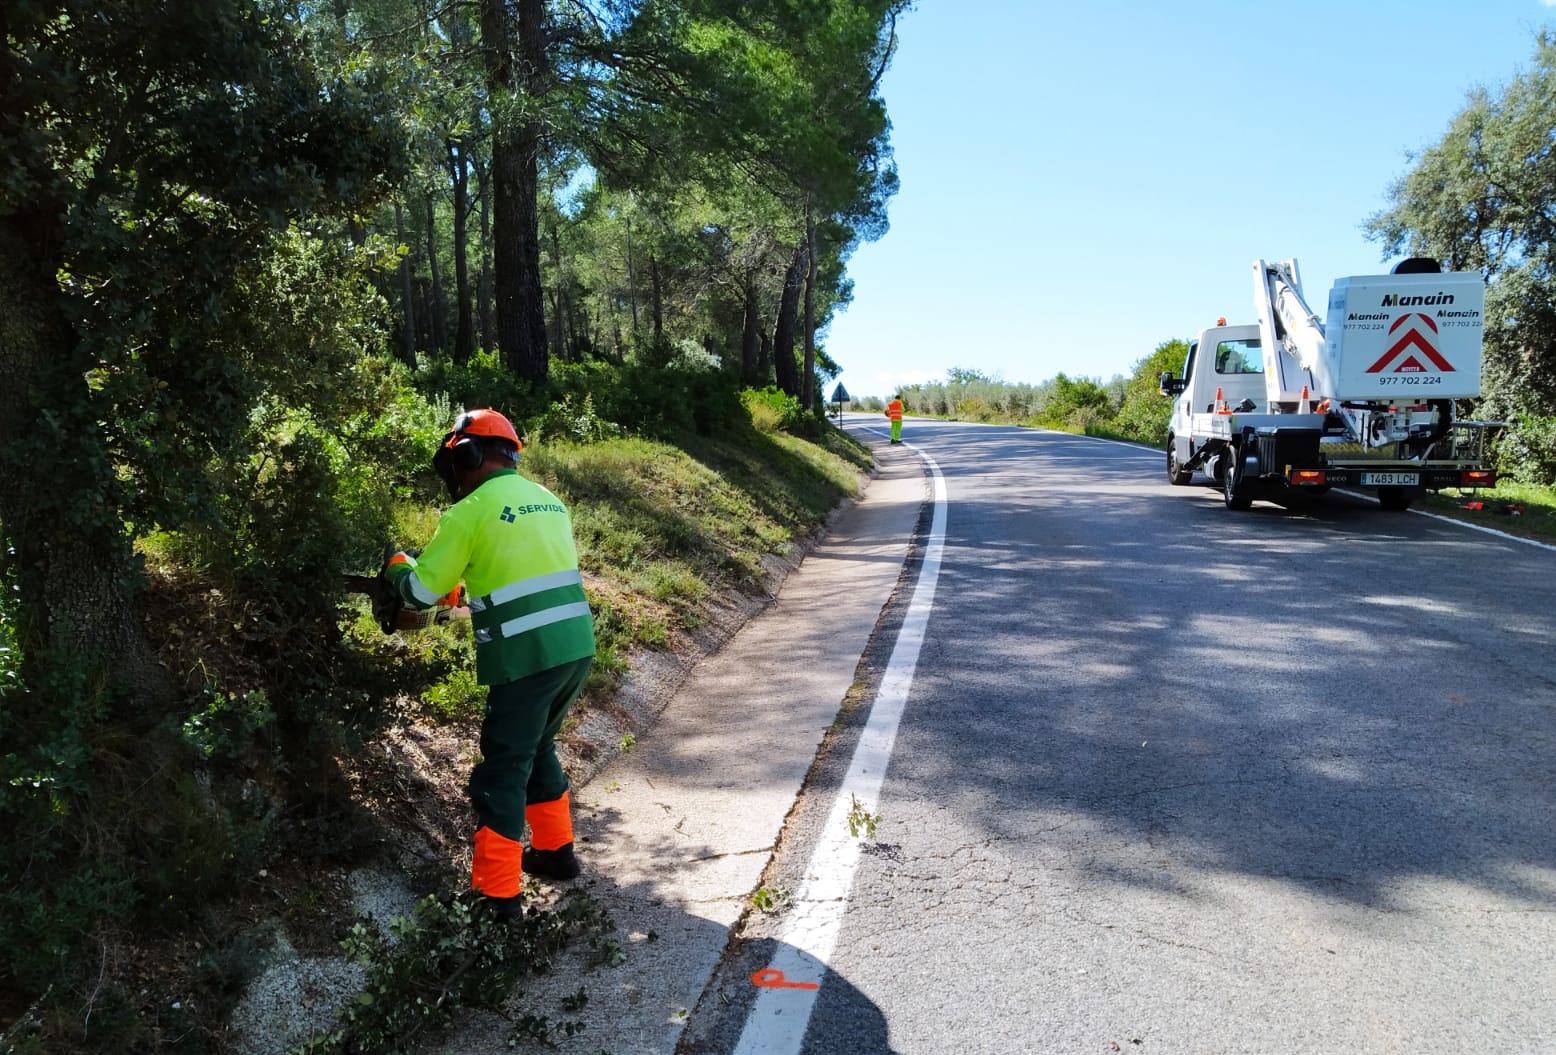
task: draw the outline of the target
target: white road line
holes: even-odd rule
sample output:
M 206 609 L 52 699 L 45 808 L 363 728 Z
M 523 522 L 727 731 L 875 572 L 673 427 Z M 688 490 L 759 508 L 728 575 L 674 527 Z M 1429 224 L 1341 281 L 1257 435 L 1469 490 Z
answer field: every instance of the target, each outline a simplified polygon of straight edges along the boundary
M 780 987 L 764 986 L 751 1009 L 734 1055 L 798 1055 L 840 927 L 863 843 L 848 830 L 848 819 L 856 801 L 862 810 L 874 814 L 900 720 L 905 707 L 932 606 L 943 553 L 947 504 L 945 480 L 933 458 L 912 444 L 903 444 L 923 458 L 933 480 L 934 511 L 921 571 L 871 712 L 780 936 L 779 948 L 767 970 L 779 972 Z
M 1421 516 L 1492 535 L 1513 542 L 1520 543 L 1549 551 L 1556 552 L 1556 545 L 1512 534 L 1489 527 L 1447 516 L 1422 510 L 1413 509 L 1408 512 Z
M 1508 541 L 1556 552 L 1556 545 L 1502 531 L 1456 518 L 1419 509 L 1409 509 L 1409 513 L 1443 522 L 1452 525 L 1492 535 Z M 1379 500 L 1373 495 L 1344 488 L 1335 488 L 1336 493 L 1373 503 L 1379 505 Z

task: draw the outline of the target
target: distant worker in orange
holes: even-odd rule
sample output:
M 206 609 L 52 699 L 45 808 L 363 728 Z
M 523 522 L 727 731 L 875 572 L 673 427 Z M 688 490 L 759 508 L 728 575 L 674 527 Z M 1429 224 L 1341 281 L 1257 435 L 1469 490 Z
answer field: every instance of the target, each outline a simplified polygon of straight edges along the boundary
M 900 393 L 898 393 L 888 402 L 885 414 L 890 420 L 890 442 L 894 444 L 901 442 L 902 423 L 904 408 Z

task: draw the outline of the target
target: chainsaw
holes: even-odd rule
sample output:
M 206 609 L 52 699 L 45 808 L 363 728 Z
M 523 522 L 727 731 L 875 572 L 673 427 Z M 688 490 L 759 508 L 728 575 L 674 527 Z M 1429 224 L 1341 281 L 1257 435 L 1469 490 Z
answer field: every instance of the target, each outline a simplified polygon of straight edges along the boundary
M 377 575 L 371 576 L 348 574 L 344 576 L 344 587 L 347 592 L 365 594 L 370 599 L 372 613 L 380 628 L 385 634 L 418 630 L 457 619 L 469 619 L 469 608 L 464 606 L 464 587 L 460 585 L 436 602 L 433 607 L 423 610 L 408 609 L 387 575 L 387 569 L 396 551 L 392 544 L 386 548 L 384 560 Z M 413 557 L 419 555 L 419 551 L 411 550 L 407 553 Z

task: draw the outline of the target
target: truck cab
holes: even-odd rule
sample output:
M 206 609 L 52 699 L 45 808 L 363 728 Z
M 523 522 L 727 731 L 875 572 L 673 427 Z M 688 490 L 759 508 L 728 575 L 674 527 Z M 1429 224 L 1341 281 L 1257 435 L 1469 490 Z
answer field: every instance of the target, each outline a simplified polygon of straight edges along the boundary
M 1224 466 L 1217 459 L 1197 460 L 1206 430 L 1202 429 L 1197 442 L 1194 417 L 1217 414 L 1216 396 L 1219 391 L 1225 409 L 1262 401 L 1265 395 L 1263 352 L 1258 325 L 1220 325 L 1204 330 L 1190 343 L 1180 377 L 1161 375 L 1162 390 L 1174 397 L 1168 440 L 1170 468 L 1174 483 L 1189 483 L 1195 467 L 1202 466 L 1219 483 Z

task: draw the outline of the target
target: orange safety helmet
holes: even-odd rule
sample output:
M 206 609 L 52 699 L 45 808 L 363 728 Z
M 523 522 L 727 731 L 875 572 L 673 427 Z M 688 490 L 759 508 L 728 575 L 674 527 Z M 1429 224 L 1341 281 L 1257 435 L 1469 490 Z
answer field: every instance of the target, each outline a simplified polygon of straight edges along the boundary
M 462 414 L 456 422 L 451 436 L 477 436 L 508 439 L 517 449 L 522 450 L 522 443 L 510 421 L 499 412 L 489 409 L 476 409 Z M 453 446 L 446 442 L 445 446 Z
M 516 463 L 523 445 L 510 421 L 499 412 L 489 409 L 477 409 L 461 414 L 452 430 L 444 436 L 433 459 L 434 468 L 453 494 L 455 490 L 457 473 L 473 471 L 485 461 L 488 440 L 512 447 L 511 458 Z

